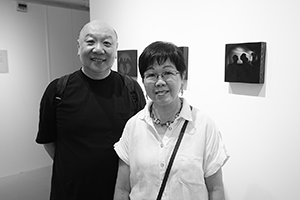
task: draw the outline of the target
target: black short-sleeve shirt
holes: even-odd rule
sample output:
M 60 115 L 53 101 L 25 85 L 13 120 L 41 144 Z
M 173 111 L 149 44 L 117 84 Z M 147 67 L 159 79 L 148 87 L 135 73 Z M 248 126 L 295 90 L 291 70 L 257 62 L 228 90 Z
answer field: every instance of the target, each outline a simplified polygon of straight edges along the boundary
M 55 142 L 56 146 L 53 167 L 51 190 L 51 200 L 55 200 L 112 199 L 113 195 L 118 166 L 118 157 L 113 148 L 114 143 L 118 141 L 121 135 L 126 122 L 130 117 L 134 115 L 133 107 L 130 95 L 125 86 L 124 81 L 122 76 L 116 72 L 112 71 L 109 76 L 102 80 L 94 80 L 89 78 L 79 70 L 70 75 L 62 100 L 56 108 L 53 102 L 55 95 L 55 87 L 57 80 L 52 81 L 46 89 L 40 104 L 40 116 L 39 127 L 36 142 L 41 144 Z M 135 81 L 135 89 L 143 98 L 140 102 L 141 108 L 146 104 L 140 86 Z

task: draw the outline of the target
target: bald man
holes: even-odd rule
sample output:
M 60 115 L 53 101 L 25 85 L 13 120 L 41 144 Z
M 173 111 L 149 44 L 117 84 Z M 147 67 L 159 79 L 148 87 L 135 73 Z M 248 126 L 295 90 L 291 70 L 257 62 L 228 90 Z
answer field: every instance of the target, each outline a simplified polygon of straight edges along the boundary
M 51 186 L 50 200 L 98 200 L 103 199 L 108 200 L 113 199 L 114 190 L 118 167 L 118 157 L 113 148 L 113 144 L 119 140 L 126 122 L 132 116 L 144 107 L 145 103 L 145 99 L 141 88 L 137 82 L 133 80 L 134 91 L 137 95 L 137 110 L 133 103 L 132 98 L 124 82 L 124 77 L 111 69 L 117 56 L 118 38 L 116 31 L 106 22 L 98 20 L 94 20 L 86 24 L 81 30 L 77 41 L 78 45 L 78 55 L 82 65 L 80 69 L 70 74 L 63 96 L 58 104 L 54 104 L 56 86 L 59 79 L 56 79 L 48 85 L 41 99 L 40 107 L 39 128 L 36 139 L 36 143 L 43 144 L 48 154 L 53 160 L 53 166 Z

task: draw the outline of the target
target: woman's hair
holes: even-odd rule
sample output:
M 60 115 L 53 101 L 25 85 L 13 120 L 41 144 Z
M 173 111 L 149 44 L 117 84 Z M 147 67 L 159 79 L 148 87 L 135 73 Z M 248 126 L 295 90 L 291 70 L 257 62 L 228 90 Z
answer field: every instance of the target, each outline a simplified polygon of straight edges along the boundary
M 162 64 L 169 58 L 171 62 L 175 65 L 176 69 L 179 71 L 181 78 L 184 78 L 185 73 L 187 69 L 187 67 L 185 64 L 184 57 L 182 52 L 179 47 L 169 42 L 157 41 L 156 41 L 147 46 L 139 57 L 139 71 L 142 78 L 144 79 L 144 75 L 145 71 L 147 71 L 149 67 L 156 63 L 160 65 Z

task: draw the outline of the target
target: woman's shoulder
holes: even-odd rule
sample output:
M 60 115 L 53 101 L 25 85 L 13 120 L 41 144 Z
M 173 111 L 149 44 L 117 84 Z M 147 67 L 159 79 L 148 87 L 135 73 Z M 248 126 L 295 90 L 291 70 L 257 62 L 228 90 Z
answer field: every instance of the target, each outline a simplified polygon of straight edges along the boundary
M 192 109 L 193 108 L 191 112 L 192 112 L 192 116 L 193 120 L 194 121 L 199 124 L 200 123 L 210 124 L 214 124 L 215 123 L 213 119 L 209 113 L 205 110 L 197 107 L 193 107 L 192 105 Z

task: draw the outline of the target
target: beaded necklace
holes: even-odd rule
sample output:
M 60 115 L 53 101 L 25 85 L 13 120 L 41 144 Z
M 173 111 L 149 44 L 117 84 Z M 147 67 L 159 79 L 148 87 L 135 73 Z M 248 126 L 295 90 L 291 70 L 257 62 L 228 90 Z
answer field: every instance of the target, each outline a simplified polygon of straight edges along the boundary
M 165 126 L 168 128 L 173 122 L 174 124 L 175 119 L 178 118 L 182 109 L 183 104 L 183 100 L 181 99 L 180 98 L 181 103 L 179 111 L 176 113 L 174 119 L 166 122 L 165 123 L 161 123 L 161 120 L 156 117 L 155 116 L 154 112 L 153 111 L 153 103 L 150 107 L 150 116 L 153 120 L 153 121 L 156 125 Z

